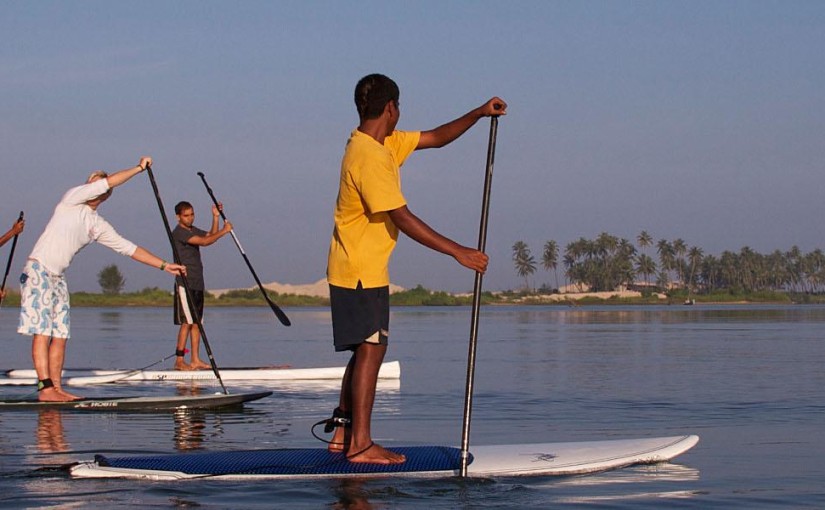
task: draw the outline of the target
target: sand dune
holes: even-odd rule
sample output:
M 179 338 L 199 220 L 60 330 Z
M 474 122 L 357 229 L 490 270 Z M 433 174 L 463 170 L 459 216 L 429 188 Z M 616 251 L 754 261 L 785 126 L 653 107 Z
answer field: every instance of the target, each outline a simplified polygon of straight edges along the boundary
M 304 284 L 288 284 L 276 282 L 266 283 L 263 284 L 264 288 L 274 291 L 280 294 L 288 294 L 309 296 L 322 297 L 329 297 L 329 288 L 326 278 L 322 278 L 314 283 Z M 227 292 L 234 290 L 258 290 L 257 286 L 240 289 L 210 289 L 209 292 L 215 296 L 218 297 Z M 406 290 L 402 287 L 390 284 L 390 292 L 393 293 Z

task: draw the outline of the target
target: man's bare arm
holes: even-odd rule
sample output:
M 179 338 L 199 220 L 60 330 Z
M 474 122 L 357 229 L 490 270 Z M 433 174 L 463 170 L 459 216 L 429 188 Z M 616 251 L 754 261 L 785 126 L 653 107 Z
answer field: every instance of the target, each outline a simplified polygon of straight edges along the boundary
M 421 132 L 420 138 L 416 150 L 442 147 L 450 143 L 459 137 L 477 122 L 481 118 L 493 115 L 506 115 L 507 104 L 498 97 L 493 97 L 483 105 L 450 122 L 431 130 Z
M 483 273 L 487 270 L 488 259 L 487 255 L 475 249 L 463 246 L 440 234 L 430 227 L 410 211 L 406 205 L 388 212 L 393 222 L 404 234 L 423 245 L 434 250 L 451 256 L 462 265 L 468 268 Z

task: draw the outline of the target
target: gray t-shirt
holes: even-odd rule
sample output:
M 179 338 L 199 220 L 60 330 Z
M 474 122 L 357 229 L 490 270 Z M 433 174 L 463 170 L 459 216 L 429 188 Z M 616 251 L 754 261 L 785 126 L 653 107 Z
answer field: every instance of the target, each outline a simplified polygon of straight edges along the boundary
M 207 237 L 208 233 L 194 226 L 190 229 L 183 228 L 179 223 L 172 233 L 173 238 L 180 258 L 180 263 L 186 266 L 187 270 L 186 278 L 191 290 L 205 291 L 205 286 L 203 272 L 203 267 L 201 259 L 199 246 L 188 243 L 190 237 L 197 236 Z M 177 283 L 182 283 L 181 277 L 176 277 Z

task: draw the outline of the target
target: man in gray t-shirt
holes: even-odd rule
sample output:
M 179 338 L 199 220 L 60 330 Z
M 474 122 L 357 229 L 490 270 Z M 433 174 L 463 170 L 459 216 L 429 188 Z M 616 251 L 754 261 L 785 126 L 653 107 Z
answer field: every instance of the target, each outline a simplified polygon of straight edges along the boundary
M 209 233 L 193 226 L 194 210 L 189 202 L 181 201 L 174 207 L 178 222 L 172 234 L 181 263 L 187 267 L 187 281 L 191 295 L 188 297 L 181 278 L 176 278 L 174 306 L 174 321 L 180 328 L 177 336 L 175 370 L 194 370 L 207 369 L 211 366 L 201 360 L 199 354 L 200 332 L 196 322 L 202 318 L 205 288 L 200 250 L 200 246 L 209 246 L 232 230 L 230 221 L 224 221 L 223 228 L 219 229 L 219 221 L 222 205 L 212 207 L 213 219 Z M 191 338 L 191 362 L 186 365 L 184 358 L 187 338 Z

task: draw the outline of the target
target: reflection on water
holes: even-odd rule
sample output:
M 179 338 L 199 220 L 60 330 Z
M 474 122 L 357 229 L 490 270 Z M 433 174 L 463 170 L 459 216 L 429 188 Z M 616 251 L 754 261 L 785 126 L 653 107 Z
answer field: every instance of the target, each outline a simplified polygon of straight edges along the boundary
M 692 498 L 698 494 L 694 491 L 661 491 L 659 492 L 636 492 L 628 494 L 600 495 L 588 495 L 558 499 L 558 503 L 593 504 L 605 504 L 611 502 L 623 502 L 626 504 L 633 501 L 643 502 L 650 505 L 651 500 L 666 500 L 687 499 Z M 667 501 L 661 501 L 660 505 L 667 505 Z
M 62 415 L 60 410 L 52 409 L 45 409 L 39 411 L 35 436 L 36 443 L 38 450 L 42 453 L 61 453 L 69 451 L 70 447 L 65 438 L 65 433 L 62 420 Z
M 204 445 L 206 424 L 206 414 L 203 410 L 187 409 L 178 409 L 173 412 L 174 424 L 174 443 L 176 449 L 181 451 L 201 449 Z
M 613 484 L 629 484 L 657 482 L 682 482 L 699 480 L 700 472 L 696 468 L 675 463 L 666 462 L 658 464 L 636 466 L 612 471 L 594 476 L 582 476 L 562 478 L 554 483 L 554 487 L 575 486 L 579 487 L 588 486 L 603 486 Z
M 643 306 L 639 307 L 617 306 L 608 306 L 604 307 L 592 306 L 569 309 L 552 306 L 546 307 L 524 307 L 511 311 L 517 324 L 539 323 L 560 325 L 639 324 L 649 323 L 658 324 L 679 324 L 688 323 L 695 324 L 719 322 L 731 322 L 758 323 L 809 320 L 822 321 L 825 317 L 825 310 L 817 307 L 778 307 L 770 305 L 750 305 L 746 307 L 698 305 L 691 308 L 683 308 L 671 306 Z
M 175 391 L 178 396 L 197 396 L 208 393 L 207 388 L 201 381 L 196 380 L 175 382 Z
M 334 488 L 334 493 L 338 496 L 338 501 L 333 504 L 331 508 L 343 510 L 370 510 L 374 508 L 368 498 L 369 492 L 365 488 L 365 481 L 358 479 L 342 479 L 339 485 Z
M 109 332 L 115 332 L 120 330 L 122 326 L 122 315 L 120 311 L 116 311 L 105 310 L 100 312 L 99 318 L 101 330 Z

